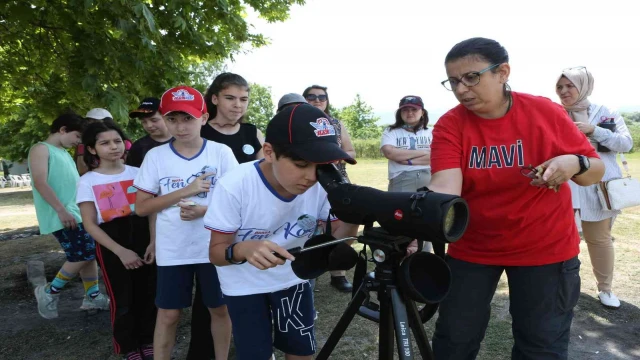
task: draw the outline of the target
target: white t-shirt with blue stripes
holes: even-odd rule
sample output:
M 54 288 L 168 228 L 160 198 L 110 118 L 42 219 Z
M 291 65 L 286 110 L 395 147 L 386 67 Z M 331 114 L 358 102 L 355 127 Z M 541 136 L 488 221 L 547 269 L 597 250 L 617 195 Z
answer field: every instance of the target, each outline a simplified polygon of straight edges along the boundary
M 199 205 L 210 206 L 216 206 L 217 202 L 212 202 L 212 192 L 221 176 L 238 165 L 232 151 L 228 146 L 211 141 L 205 140 L 199 153 L 191 158 L 185 158 L 174 149 L 172 142 L 152 149 L 146 155 L 133 185 L 139 190 L 155 195 L 160 196 L 182 189 L 206 172 L 214 172 L 211 191 L 207 193 L 201 193 L 187 199 Z M 172 206 L 158 213 L 156 221 L 156 261 L 159 266 L 168 266 L 205 263 L 209 263 L 208 251 L 210 238 L 210 233 L 204 229 L 203 218 L 186 221 L 180 220 L 180 207 Z
M 302 194 L 290 199 L 282 198 L 266 180 L 259 166 L 260 160 L 242 164 L 219 180 L 212 194 L 216 204 L 209 207 L 204 218 L 204 226 L 211 231 L 228 234 L 235 234 L 235 242 L 265 240 L 269 240 L 286 249 L 304 246 L 305 242 L 311 237 L 320 223 L 328 219 L 330 208 L 325 190 L 317 183 Z M 228 296 L 237 296 L 275 292 L 306 281 L 299 278 L 292 271 L 291 262 L 288 261 L 283 265 L 265 270 L 259 270 L 248 262 L 240 265 L 216 267 L 223 293 Z

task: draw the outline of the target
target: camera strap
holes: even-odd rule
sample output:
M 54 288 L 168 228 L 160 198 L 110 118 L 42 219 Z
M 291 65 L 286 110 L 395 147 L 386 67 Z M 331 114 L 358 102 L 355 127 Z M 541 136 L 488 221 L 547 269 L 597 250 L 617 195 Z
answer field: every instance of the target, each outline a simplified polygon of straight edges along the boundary
M 434 254 L 443 259 L 445 258 L 445 244 L 440 242 L 432 242 L 432 243 Z M 423 196 L 418 198 L 418 197 L 413 198 L 414 202 L 411 207 L 412 211 L 415 211 L 415 207 L 418 200 L 420 200 L 424 198 L 424 194 Z M 426 196 L 426 193 L 431 192 L 432 192 L 427 186 L 420 188 L 419 187 L 418 192 L 423 192 Z
M 357 262 L 355 268 L 354 272 L 353 285 L 353 290 L 352 294 L 355 295 L 360 288 L 364 280 L 366 274 L 367 268 L 367 245 L 363 243 L 363 248 L 359 254 Z
M 433 250 L 434 250 L 434 254 L 443 259 L 445 258 L 445 244 L 440 242 L 432 242 Z

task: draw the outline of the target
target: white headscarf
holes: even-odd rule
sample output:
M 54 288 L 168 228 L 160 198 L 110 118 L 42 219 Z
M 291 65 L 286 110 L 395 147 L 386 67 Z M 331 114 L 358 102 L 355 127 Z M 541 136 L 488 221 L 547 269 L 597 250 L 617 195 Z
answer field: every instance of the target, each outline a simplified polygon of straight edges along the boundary
M 557 82 L 563 77 L 565 77 L 570 81 L 571 81 L 578 91 L 579 95 L 577 101 L 571 105 L 563 105 L 574 122 L 579 122 L 588 123 L 589 116 L 588 113 L 590 102 L 588 98 L 592 93 L 594 85 L 594 80 L 592 75 L 585 67 L 579 67 L 577 68 L 572 68 L 563 70 L 562 74 L 558 77 Z

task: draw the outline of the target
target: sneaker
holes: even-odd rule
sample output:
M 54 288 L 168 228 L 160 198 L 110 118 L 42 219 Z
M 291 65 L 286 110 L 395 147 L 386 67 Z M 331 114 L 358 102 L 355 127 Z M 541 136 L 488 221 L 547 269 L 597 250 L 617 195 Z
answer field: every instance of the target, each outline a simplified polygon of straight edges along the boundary
M 619 299 L 618 299 L 616 295 L 609 291 L 609 292 L 605 291 L 601 291 L 598 293 L 598 297 L 602 305 L 607 308 L 613 309 L 617 309 L 619 308 L 621 304 Z
M 80 308 L 82 310 L 109 310 L 110 300 L 105 294 L 101 293 L 95 297 L 85 295 L 84 299 Z
M 143 360 L 143 358 L 137 350 L 135 351 L 134 351 L 127 353 L 123 359 L 124 360 Z
M 59 299 L 59 294 L 50 294 L 45 291 L 47 284 L 37 286 L 34 291 L 38 306 L 38 311 L 41 316 L 46 319 L 52 319 L 58 317 L 58 313 L 57 306 Z
M 148 344 L 140 347 L 140 354 L 142 355 L 142 359 L 145 360 L 153 360 L 154 358 L 153 344 Z
M 331 280 L 330 283 L 333 287 L 342 292 L 349 293 L 347 292 L 352 292 L 352 288 L 353 288 L 352 284 L 347 280 L 345 276 L 331 276 Z

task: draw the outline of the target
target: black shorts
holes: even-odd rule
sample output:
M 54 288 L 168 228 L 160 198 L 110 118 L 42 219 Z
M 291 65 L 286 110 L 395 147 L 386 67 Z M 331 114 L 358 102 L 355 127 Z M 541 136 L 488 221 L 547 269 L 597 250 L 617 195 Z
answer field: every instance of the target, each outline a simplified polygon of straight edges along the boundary
M 226 296 L 229 314 L 231 319 L 237 360 L 270 359 L 274 347 L 287 354 L 301 356 L 313 355 L 316 350 L 312 291 L 308 281 L 277 292 L 239 296 Z
M 157 273 L 156 306 L 160 309 L 182 309 L 190 307 L 193 301 L 193 295 L 194 276 L 198 276 L 203 301 L 206 307 L 211 308 L 216 308 L 225 304 L 222 294 L 218 277 L 215 266 L 209 263 L 204 263 L 200 264 L 196 264 L 165 266 L 157 266 Z

